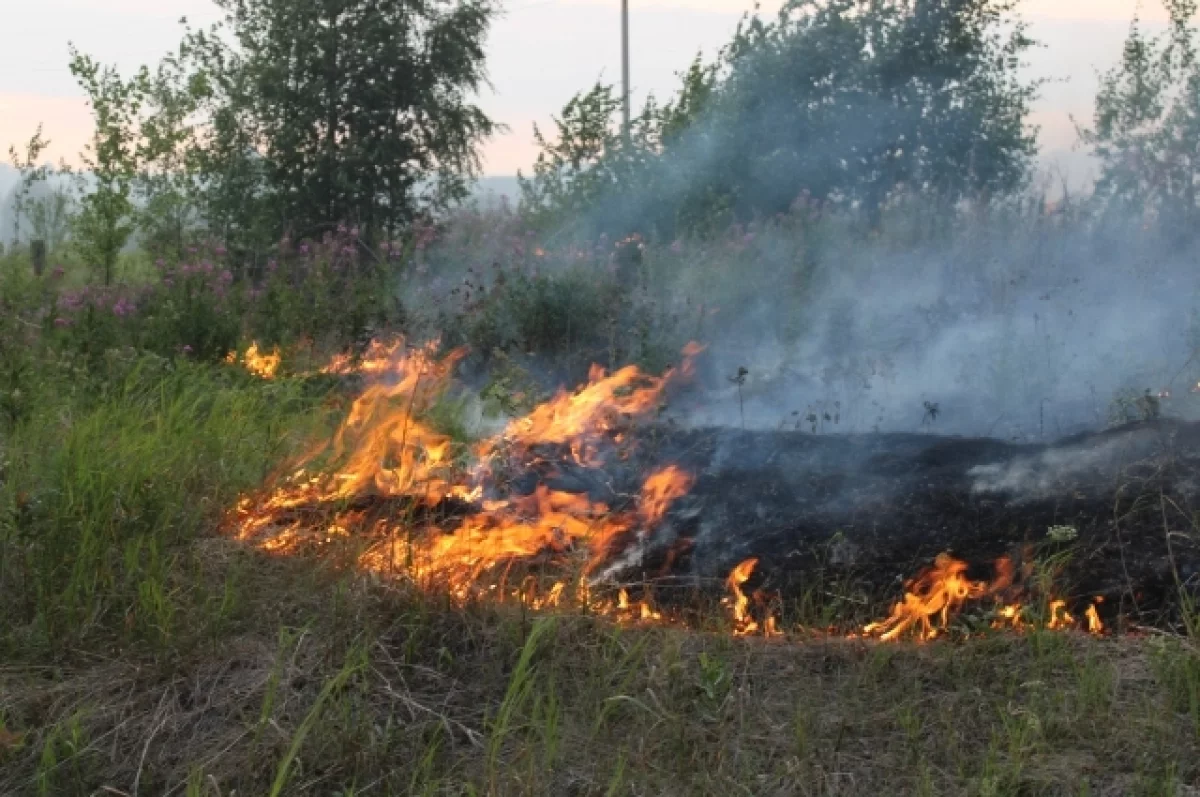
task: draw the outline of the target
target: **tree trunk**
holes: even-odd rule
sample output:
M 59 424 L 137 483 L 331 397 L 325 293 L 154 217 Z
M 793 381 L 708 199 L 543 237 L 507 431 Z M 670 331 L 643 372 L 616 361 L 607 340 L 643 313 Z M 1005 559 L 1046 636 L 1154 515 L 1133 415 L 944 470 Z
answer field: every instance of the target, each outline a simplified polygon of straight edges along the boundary
M 46 262 L 46 242 L 43 240 L 35 240 L 31 242 L 31 254 L 32 266 L 35 276 L 41 277 L 44 274 Z

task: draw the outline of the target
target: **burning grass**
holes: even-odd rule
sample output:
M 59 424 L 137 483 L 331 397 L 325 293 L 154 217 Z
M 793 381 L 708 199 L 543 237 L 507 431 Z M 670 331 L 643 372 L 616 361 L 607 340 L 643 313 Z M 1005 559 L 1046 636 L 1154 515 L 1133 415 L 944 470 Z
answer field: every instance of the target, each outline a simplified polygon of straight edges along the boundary
M 689 343 L 680 366 L 658 378 L 629 365 L 610 375 L 594 366 L 587 383 L 574 391 L 562 391 L 524 416 L 512 419 L 502 432 L 467 447 L 434 430 L 424 418 L 450 387 L 455 367 L 466 353 L 460 349 L 438 357 L 436 342 L 412 348 L 395 341 L 374 343 L 358 367 L 339 356 L 323 369 L 332 373 L 364 373 L 368 381 L 330 445 L 303 458 L 294 474 L 278 486 L 244 498 L 226 524 L 234 537 L 271 553 L 290 553 L 348 544 L 358 569 L 447 593 L 459 601 L 512 602 L 537 609 L 562 608 L 602 614 L 620 621 L 694 625 L 695 610 L 678 604 L 657 605 L 648 583 L 626 584 L 622 579 L 645 564 L 647 541 L 675 501 L 689 494 L 695 476 L 674 461 L 643 472 L 638 496 L 613 495 L 619 506 L 595 499 L 587 489 L 565 490 L 551 486 L 569 469 L 582 483 L 602 481 L 614 462 L 628 462 L 637 444 L 637 423 L 652 417 L 672 385 L 688 379 L 702 347 Z M 969 563 L 944 553 L 905 584 L 904 595 L 887 617 L 856 626 L 787 628 L 779 613 L 781 598 L 762 589 L 744 590 L 759 561 L 751 557 L 731 568 L 724 580 L 729 627 L 733 634 L 777 636 L 785 631 L 873 636 L 888 642 L 909 634 L 925 641 L 948 632 L 964 609 L 981 606 L 991 612 L 993 630 L 1106 630 L 1097 608 L 1102 596 L 1082 605 L 1076 618 L 1064 599 L 1046 588 L 1032 589 L 1034 563 L 1026 562 L 1019 573 L 1010 557 L 998 559 L 990 582 L 968 578 Z M 669 554 L 663 572 L 669 574 L 671 557 L 687 548 L 691 540 L 681 538 Z M 311 471 L 324 455 L 327 471 Z M 534 485 L 526 493 L 513 486 L 520 482 Z
M 637 550 L 640 532 L 663 522 L 701 477 L 683 467 L 650 470 L 624 502 L 603 502 L 550 488 L 488 495 L 523 470 L 546 474 L 548 463 L 593 472 L 587 463 L 630 451 L 637 413 L 584 413 L 590 433 L 547 446 L 520 438 L 525 428 L 551 429 L 586 403 L 565 392 L 541 425 L 513 425 L 482 458 L 475 447 L 422 425 L 421 408 L 436 406 L 440 363 L 410 349 L 422 377 L 391 373 L 370 401 L 338 406 L 335 394 L 308 394 L 300 380 L 249 377 L 238 369 L 139 363 L 101 396 L 71 392 L 69 377 L 46 385 L 34 417 L 3 441 L 0 584 L 6 612 L 0 680 L 0 794 L 464 794 L 1079 794 L 1180 794 L 1200 776 L 1200 657 L 1189 639 L 1162 635 L 1104 638 L 1044 632 L 1034 604 L 1023 604 L 1024 633 L 945 634 L 939 611 L 925 612 L 943 640 L 927 646 L 819 633 L 757 583 L 767 561 L 743 565 L 692 604 L 637 585 L 592 581 L 610 563 Z M 265 518 L 258 528 L 237 527 L 263 549 L 203 533 L 241 492 L 255 498 L 234 519 Z M 307 472 L 262 495 L 254 491 L 272 467 L 314 439 L 332 441 L 306 458 Z M 370 478 L 344 479 L 330 462 L 352 462 L 375 433 L 387 439 Z M 1005 594 L 968 570 L 957 594 L 987 593 L 962 605 L 959 620 Z M 609 397 L 653 408 L 655 380 L 638 378 Z M 491 533 L 511 544 L 532 538 L 536 554 L 493 550 Z M 809 617 L 837 601 L 814 590 Z M 919 575 L 909 592 L 935 595 Z M 353 419 L 338 435 L 328 415 Z M 411 422 L 395 424 L 387 410 L 403 411 Z

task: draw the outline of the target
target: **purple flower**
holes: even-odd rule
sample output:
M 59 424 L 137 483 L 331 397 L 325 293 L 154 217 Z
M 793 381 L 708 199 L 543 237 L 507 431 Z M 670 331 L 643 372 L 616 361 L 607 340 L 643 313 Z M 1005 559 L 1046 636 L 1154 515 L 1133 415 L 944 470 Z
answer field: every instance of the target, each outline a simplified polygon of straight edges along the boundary
M 233 275 L 230 271 L 226 269 L 221 272 L 219 276 L 220 283 L 228 285 L 232 283 L 233 279 Z
M 54 321 L 55 326 L 60 328 L 69 326 L 71 323 L 71 321 L 65 318 L 61 317 L 56 317 Z
M 683 252 L 683 245 L 681 240 L 677 239 L 670 245 L 670 251 L 677 254 Z
M 299 251 L 303 254 L 308 254 L 310 250 L 309 244 L 305 243 L 300 246 Z
M 65 271 L 64 266 L 56 266 L 51 273 L 52 278 L 60 278 L 64 275 Z
M 112 310 L 117 317 L 123 317 L 133 314 L 135 307 L 126 298 L 122 297 L 113 305 Z
M 191 346 L 186 344 L 182 346 L 182 352 L 185 354 L 190 354 L 193 350 Z
M 224 246 L 218 245 L 215 250 L 215 254 L 222 257 L 226 255 L 227 251 Z

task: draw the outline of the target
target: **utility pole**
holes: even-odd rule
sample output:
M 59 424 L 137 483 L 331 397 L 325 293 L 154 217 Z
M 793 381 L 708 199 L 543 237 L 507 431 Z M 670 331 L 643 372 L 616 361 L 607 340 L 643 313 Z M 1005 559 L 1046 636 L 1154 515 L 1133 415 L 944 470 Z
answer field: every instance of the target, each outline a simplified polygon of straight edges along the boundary
M 628 0 L 621 0 L 621 27 L 622 49 L 622 76 L 623 90 L 622 94 L 623 124 L 622 130 L 624 142 L 628 147 L 630 140 L 630 79 L 629 56 L 628 17 Z

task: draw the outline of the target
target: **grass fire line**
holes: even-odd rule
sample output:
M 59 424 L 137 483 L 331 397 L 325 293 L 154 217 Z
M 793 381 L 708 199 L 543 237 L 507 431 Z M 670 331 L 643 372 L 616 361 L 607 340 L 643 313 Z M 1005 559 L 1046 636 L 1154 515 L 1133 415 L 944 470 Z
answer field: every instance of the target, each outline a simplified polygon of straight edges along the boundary
M 439 356 L 437 340 L 413 347 L 396 339 L 372 342 L 361 359 L 338 355 L 319 370 L 326 374 L 359 376 L 367 381 L 332 440 L 296 463 L 283 483 L 241 499 L 225 525 L 237 539 L 277 555 L 312 552 L 340 542 L 360 545 L 355 565 L 366 573 L 409 579 L 429 590 L 443 590 L 458 601 L 487 600 L 545 610 L 575 607 L 618 621 L 689 625 L 681 606 L 655 605 L 653 590 L 643 582 L 638 599 L 630 597 L 630 587 L 613 579 L 676 500 L 688 494 L 695 477 L 674 463 L 645 474 L 639 497 L 627 507 L 613 508 L 582 493 L 553 489 L 540 479 L 530 494 L 515 494 L 499 475 L 528 472 L 546 465 L 545 450 L 556 447 L 578 468 L 600 473 L 614 452 L 621 459 L 634 444 L 631 425 L 656 413 L 671 386 L 689 381 L 703 347 L 692 342 L 683 350 L 680 366 L 654 377 L 631 365 L 610 374 L 594 365 L 587 383 L 574 391 L 562 391 L 524 416 L 510 420 L 502 432 L 467 447 L 432 428 L 424 419 L 452 384 L 454 370 L 466 353 L 462 348 Z M 968 579 L 969 564 L 944 552 L 909 581 L 888 616 L 855 629 L 824 629 L 828 633 L 890 641 L 908 637 L 926 641 L 950 632 L 957 617 L 972 605 L 990 611 L 989 628 L 1106 631 L 1094 599 L 1077 620 L 1062 597 L 1050 597 L 1039 607 L 1025 600 L 1010 558 L 996 560 L 992 580 Z M 761 562 L 754 556 L 735 565 L 724 580 L 729 632 L 738 636 L 781 637 L 786 629 L 775 598 L 763 589 L 744 591 Z M 240 361 L 253 374 L 272 379 L 281 364 L 278 352 L 263 355 L 253 344 Z M 331 471 L 317 467 L 324 456 L 335 465 Z

